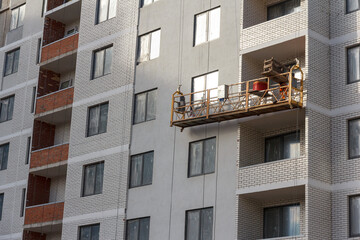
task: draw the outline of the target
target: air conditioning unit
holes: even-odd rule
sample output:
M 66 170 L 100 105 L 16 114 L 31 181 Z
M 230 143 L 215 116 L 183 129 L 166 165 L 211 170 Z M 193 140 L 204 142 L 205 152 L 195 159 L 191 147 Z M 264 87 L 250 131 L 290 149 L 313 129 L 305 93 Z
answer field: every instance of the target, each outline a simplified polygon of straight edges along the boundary
M 64 37 L 66 37 L 70 35 L 74 34 L 78 32 L 78 28 L 76 25 L 75 27 L 67 31 Z

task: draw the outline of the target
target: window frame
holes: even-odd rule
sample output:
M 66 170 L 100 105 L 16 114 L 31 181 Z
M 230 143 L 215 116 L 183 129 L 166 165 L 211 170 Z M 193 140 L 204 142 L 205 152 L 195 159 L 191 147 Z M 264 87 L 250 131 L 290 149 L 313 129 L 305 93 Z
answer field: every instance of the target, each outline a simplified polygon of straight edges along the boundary
M 151 0 L 152 2 L 148 4 L 145 5 L 145 0 L 141 0 L 140 3 L 140 8 L 142 8 L 153 4 L 159 1 L 160 0 Z
M 102 0 L 97 0 L 96 3 L 96 12 L 95 21 L 95 25 L 97 25 L 101 23 L 105 22 L 116 17 L 117 15 L 116 13 L 114 17 L 109 18 L 110 6 L 110 1 L 113 1 L 111 0 L 105 0 L 108 1 L 108 5 L 107 9 L 106 20 L 100 21 L 99 22 L 100 12 L 100 4 Z M 116 2 L 116 9 L 117 11 L 117 7 L 118 5 L 117 0 L 113 0 Z
M 187 240 L 188 220 L 187 222 L 188 216 L 188 212 L 193 212 L 198 211 L 200 212 L 199 225 L 200 229 L 199 230 L 200 237 L 199 235 L 198 238 L 199 240 L 201 235 L 202 229 L 201 230 L 202 224 L 202 211 L 210 209 L 212 209 L 213 216 L 212 217 L 212 232 L 214 229 L 214 207 L 212 206 L 209 207 L 201 208 L 186 210 L 185 213 L 185 232 L 184 237 L 185 235 L 185 240 Z
M 87 118 L 86 133 L 86 137 L 87 137 L 98 136 L 96 135 L 107 133 L 108 122 L 109 116 L 109 109 L 110 105 L 108 100 L 107 102 L 100 103 L 95 105 L 89 106 L 87 110 Z M 108 107 L 106 123 L 106 128 L 104 132 L 100 133 L 99 134 L 99 129 L 98 129 L 96 134 L 89 135 L 90 119 L 90 109 L 94 108 L 95 107 L 99 107 L 99 115 L 98 122 L 100 123 L 101 116 L 100 112 L 101 108 L 102 105 L 106 105 L 107 103 Z M 98 125 L 98 127 L 99 128 L 100 125 Z
M 17 73 L 19 68 L 20 58 L 20 47 L 13 49 L 5 53 L 5 59 L 4 64 L 3 75 L 4 77 Z M 15 54 L 13 55 L 12 64 L 11 73 L 6 74 L 6 70 L 8 63 L 8 55 L 10 55 L 11 54 Z M 15 55 L 17 51 L 19 51 L 18 56 L 17 68 L 15 72 L 14 70 L 15 62 Z
M 360 233 L 356 235 L 352 235 L 351 222 L 351 199 L 354 198 L 360 198 L 360 194 L 355 194 L 357 195 L 352 195 L 348 196 L 348 221 L 349 225 L 348 223 L 349 238 L 351 238 L 360 237 Z M 360 222 L 360 219 L 359 220 Z
M 112 44 L 105 46 L 95 50 L 93 50 L 92 55 L 91 73 L 91 77 L 90 80 L 92 80 L 100 78 L 111 74 L 113 59 L 113 49 L 111 50 L 112 52 L 110 70 L 110 72 L 105 74 L 104 72 L 106 60 L 106 50 L 110 48 L 113 48 L 113 44 Z M 103 51 L 104 51 L 104 56 L 102 66 L 102 75 L 95 77 L 96 61 L 96 53 L 100 52 Z
M 99 226 L 99 237 L 100 235 L 100 223 L 96 223 L 94 224 L 82 225 L 78 227 L 78 238 L 76 239 L 81 240 L 81 231 L 83 227 L 88 227 Z M 90 238 L 92 237 L 91 235 Z
M 346 76 L 347 81 L 346 83 L 347 85 L 356 83 L 360 82 L 360 79 L 356 80 L 357 81 L 350 82 L 350 73 L 349 62 L 350 64 L 349 59 L 349 51 L 354 48 L 359 48 L 359 52 L 360 50 L 360 44 L 354 44 L 356 45 L 351 45 L 346 47 L 346 52 L 345 56 L 346 62 L 345 60 L 346 66 L 346 70 L 347 78 Z M 360 60 L 360 53 L 359 55 L 359 62 Z M 360 11 L 360 8 L 359 9 Z M 360 66 L 359 67 L 360 69 Z
M 0 198 L 2 198 L 1 204 L 0 207 L 0 222 L 2 219 L 3 212 L 4 206 L 3 208 L 5 199 L 5 195 L 2 191 L 2 193 L 0 193 Z
M 205 91 L 210 89 L 212 89 L 207 87 L 207 83 L 208 75 L 210 75 L 217 72 L 218 73 L 217 80 L 217 86 L 219 86 L 220 71 L 218 70 L 219 69 L 215 70 L 202 74 L 192 77 L 191 82 L 191 93 L 193 93 L 195 92 L 194 87 L 194 80 L 201 77 L 205 77 L 205 89 L 202 91 Z M 192 105 L 195 101 L 194 98 L 194 94 L 192 94 L 190 98 Z M 210 104 L 212 104 L 211 102 Z
M 24 7 L 25 8 L 24 11 L 24 16 L 25 18 L 26 9 L 26 3 L 19 5 L 11 9 L 11 14 L 10 27 L 10 31 L 11 31 L 15 30 L 24 25 L 24 21 L 23 20 L 22 25 L 19 25 L 20 15 L 20 11 L 21 7 Z M 17 12 L 16 26 L 15 28 L 11 28 L 12 22 L 12 13 L 13 11 L 17 11 L 18 13 Z
M 360 121 L 360 117 L 357 117 L 353 118 L 347 119 L 347 146 L 348 150 L 347 151 L 348 155 L 348 159 L 350 160 L 360 158 L 360 154 L 355 156 L 351 156 L 350 151 L 350 134 L 351 136 L 350 123 L 352 121 Z
M 151 121 L 156 120 L 156 106 L 155 109 L 155 118 L 153 119 L 148 120 L 147 117 L 148 107 L 147 109 L 148 97 L 148 93 L 153 92 L 151 91 L 156 91 L 156 98 L 157 96 L 157 88 L 155 88 L 145 91 L 134 94 L 134 107 L 133 122 L 132 120 L 133 125 L 141 124 L 142 123 Z M 145 107 L 145 120 L 140 122 L 135 122 L 136 110 L 136 99 L 137 95 L 141 95 L 142 94 L 146 94 Z M 155 107 L 157 102 L 158 101 L 155 101 Z
M 125 239 L 128 240 L 129 234 L 128 229 L 128 225 L 129 221 L 139 221 L 139 225 L 140 225 L 140 221 L 144 219 L 149 219 L 149 235 L 150 233 L 151 222 L 151 218 L 150 216 L 146 216 L 146 217 L 135 218 L 131 219 L 127 219 L 126 222 L 126 227 L 125 232 L 126 230 Z M 140 228 L 139 226 L 138 233 L 138 237 L 140 232 Z
M 152 185 L 153 179 L 153 173 L 154 167 L 152 169 L 152 176 L 151 183 L 144 184 L 143 181 L 144 163 L 144 155 L 147 154 L 152 153 L 153 155 L 153 166 L 154 166 L 154 162 L 155 156 L 154 150 L 150 151 L 149 151 L 133 155 L 130 156 L 130 164 L 129 183 L 129 189 L 130 189 L 147 186 Z M 140 185 L 134 186 L 132 186 L 132 184 L 131 180 L 133 175 L 132 171 L 132 167 L 133 157 L 139 157 L 137 156 L 142 156 L 142 163 L 141 161 L 142 168 L 141 177 L 141 181 Z
M 265 236 L 266 229 L 265 226 L 265 211 L 269 209 L 282 208 L 296 206 L 300 207 L 299 208 L 300 213 L 299 220 L 300 234 L 301 236 L 301 205 L 299 201 L 298 203 L 294 203 L 290 204 L 281 205 L 269 207 L 264 207 L 263 210 L 263 239 L 268 239 Z M 283 236 L 273 237 L 276 238 L 280 238 L 293 237 L 298 236 L 300 235 L 296 235 L 292 236 Z
M 279 6 L 286 3 L 287 2 L 292 1 L 294 0 L 285 0 L 280 2 L 279 2 L 266 6 L 267 10 L 267 14 L 266 18 L 267 20 L 265 21 L 270 21 L 281 17 L 286 16 L 290 14 L 294 14 L 292 13 L 285 14 L 271 19 L 269 19 L 269 9 L 272 7 Z M 299 0 L 299 4 L 300 2 L 299 6 L 301 9 L 301 0 Z
M 217 153 L 218 149 L 217 148 L 218 141 L 217 143 L 217 137 L 215 136 L 211 137 L 210 137 L 203 139 L 198 140 L 190 142 L 189 141 L 188 154 L 188 170 L 187 177 L 189 178 L 206 175 L 215 173 L 216 171 Z M 215 139 L 215 158 L 214 167 L 214 171 L 206 173 L 204 171 L 204 164 L 205 160 L 204 156 L 205 148 L 203 147 L 202 150 L 202 165 L 201 174 L 199 174 L 191 175 L 191 153 L 190 148 L 191 150 L 191 144 L 202 142 L 202 147 L 203 145 L 204 146 L 204 142 L 211 139 Z
M 199 46 L 203 44 L 205 44 L 218 39 L 221 37 L 221 15 L 222 17 L 221 10 L 221 5 L 214 7 L 209 9 L 205 11 L 200 12 L 194 15 L 194 19 L 193 36 L 193 47 Z M 219 8 L 220 10 L 219 29 L 219 37 L 211 40 L 209 40 L 209 32 L 210 34 L 209 27 L 210 24 L 209 19 L 209 13 L 214 10 Z M 200 15 L 205 14 L 206 12 L 206 41 L 198 44 L 196 44 L 197 23 L 197 17 Z
M 270 163 L 282 160 L 292 159 L 296 159 L 301 157 L 301 129 L 285 133 L 279 134 L 273 136 L 265 137 L 264 150 L 264 163 Z M 284 149 L 285 151 L 284 144 L 284 137 L 288 135 L 294 134 L 298 133 L 298 138 L 300 147 L 299 152 L 299 157 L 293 158 L 284 158 L 271 161 L 268 161 L 267 159 L 266 148 L 266 144 L 268 140 L 275 139 L 281 137 L 282 137 L 282 146 L 283 150 L 282 155 L 284 155 Z
M 138 36 L 138 43 L 137 52 L 136 63 L 137 65 L 159 58 L 161 53 L 161 36 L 162 36 L 161 32 L 161 28 L 158 28 L 151 31 L 145 33 Z M 160 35 L 159 52 L 159 56 L 154 58 L 151 58 L 151 52 L 152 34 L 158 31 L 159 31 L 160 31 Z M 149 57 L 147 60 L 141 61 L 140 60 L 141 54 L 140 56 L 141 50 L 141 38 L 146 36 L 150 34 L 148 46 L 149 52 Z
M 82 179 L 81 192 L 81 196 L 79 197 L 87 197 L 101 194 L 103 193 L 104 179 L 105 165 L 105 161 L 100 161 L 98 162 L 90 163 L 82 166 Z M 94 187 L 93 191 L 94 193 L 85 195 L 85 191 L 86 175 L 86 168 L 91 166 L 95 166 Z M 103 164 L 102 182 L 101 192 L 97 193 L 95 193 L 95 188 L 97 174 L 98 170 L 97 165 L 101 165 L 99 164 Z
M 26 188 L 23 188 L 22 191 L 21 206 L 20 213 L 20 217 L 24 217 L 25 208 L 26 194 Z
M 348 10 L 348 0 L 344 0 L 345 2 L 345 14 L 351 14 L 352 13 L 360 10 L 360 0 L 358 0 L 359 4 L 359 8 L 355 10 L 349 11 Z
M 10 121 L 13 119 L 13 114 L 15 106 L 15 95 L 11 95 L 0 99 L 0 113 L 1 115 L 2 107 L 2 101 L 8 99 L 13 98 L 13 104 L 11 112 L 12 113 L 10 117 L 8 115 L 6 119 L 7 120 L 1 121 L 0 119 L 0 124 L 5 122 Z M 6 111 L 9 112 L 10 104 L 9 104 Z
M 0 147 L 0 148 L 4 147 L 5 149 L 7 146 L 7 153 L 6 164 L 6 168 L 3 168 L 4 152 L 3 150 L 2 155 L 1 157 L 0 155 L 0 161 L 1 159 L 0 164 L 1 162 L 0 167 L 0 172 L 6 170 L 7 170 L 8 165 L 8 161 L 10 152 L 10 142 L 6 142 L 8 143 L 1 144 Z
M 28 136 L 27 139 L 26 152 L 25 161 L 25 165 L 28 165 L 30 161 L 31 152 L 32 136 Z

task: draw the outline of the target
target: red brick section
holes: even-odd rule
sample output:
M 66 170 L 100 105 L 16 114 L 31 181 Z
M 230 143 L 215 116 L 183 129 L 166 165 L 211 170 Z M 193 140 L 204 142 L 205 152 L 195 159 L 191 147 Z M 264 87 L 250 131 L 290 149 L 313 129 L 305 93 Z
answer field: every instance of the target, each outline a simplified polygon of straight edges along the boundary
M 25 230 L 23 233 L 23 240 L 46 240 L 46 234 L 36 232 L 28 231 Z
M 72 35 L 61 40 L 43 47 L 42 49 L 41 58 L 41 62 L 47 61 L 48 60 L 66 53 L 77 49 L 78 47 L 78 41 L 79 33 Z
M 58 91 L 59 90 L 60 80 L 60 74 L 58 74 L 52 71 L 44 69 L 40 69 L 39 75 L 38 88 L 37 97 L 40 97 L 47 94 Z
M 43 122 L 35 120 L 34 122 L 33 131 L 32 151 L 52 146 L 54 145 L 55 130 L 56 126 Z
M 26 208 L 25 212 L 25 216 L 24 225 L 32 224 L 49 222 L 63 219 L 64 203 L 62 202 L 60 203 L 56 203 L 44 205 L 36 207 Z
M 63 145 L 57 146 L 50 148 L 48 148 L 31 153 L 31 155 L 30 168 L 34 168 L 44 166 L 50 164 L 59 162 L 64 161 L 68 159 L 69 145 L 70 144 L 65 144 Z
M 27 201 L 26 205 L 27 207 L 42 204 L 48 203 L 49 201 L 50 191 L 51 179 L 44 177 L 31 174 L 29 174 L 28 182 Z
M 68 88 L 64 90 L 59 91 L 47 96 L 42 97 L 37 99 L 36 108 L 36 109 L 35 113 L 38 114 L 42 113 L 62 107 L 73 103 L 74 90 L 73 86 L 72 88 Z
M 47 7 L 47 11 L 48 11 L 57 7 L 63 4 L 64 2 L 64 0 L 48 0 Z
M 44 46 L 60 39 L 64 37 L 65 31 L 65 24 L 62 23 L 47 17 L 45 19 L 44 25 L 43 42 L 43 46 Z

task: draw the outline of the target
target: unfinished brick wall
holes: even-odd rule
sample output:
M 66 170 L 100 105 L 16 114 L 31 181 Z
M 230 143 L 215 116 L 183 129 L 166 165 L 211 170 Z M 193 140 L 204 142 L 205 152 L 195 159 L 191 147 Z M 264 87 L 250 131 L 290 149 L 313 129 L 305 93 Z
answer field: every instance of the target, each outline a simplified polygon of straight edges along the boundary
M 64 2 L 64 0 L 48 0 L 47 7 L 47 11 L 51 10 L 63 4 Z
M 46 17 L 45 20 L 44 26 L 43 41 L 43 46 L 44 46 L 50 43 L 58 40 L 64 37 L 65 31 L 65 24 L 62 23 Z
M 38 121 L 35 120 L 34 123 L 33 132 L 32 151 L 52 146 L 54 144 L 55 130 L 56 126 L 44 122 Z
M 78 44 L 79 34 L 74 34 L 50 45 L 42 47 L 41 62 L 43 62 L 53 58 L 61 55 L 75 50 L 78 48 Z
M 29 231 L 24 231 L 23 234 L 23 240 L 46 240 L 46 234 L 42 233 L 35 232 Z
M 67 160 L 68 159 L 69 145 L 70 144 L 64 144 L 66 145 L 62 145 L 55 147 L 46 149 L 34 152 L 31 155 L 30 168 L 34 168 L 43 166 L 49 164 L 55 163 Z
M 50 191 L 51 179 L 44 177 L 31 174 L 29 174 L 28 183 L 27 200 L 26 207 L 33 206 L 48 203 L 49 201 Z
M 38 88 L 37 97 L 41 97 L 42 96 L 59 90 L 60 78 L 60 74 L 54 72 L 49 70 L 44 69 L 40 69 L 39 75 Z
M 54 221 L 63 219 L 64 205 L 63 201 L 62 203 L 57 203 L 45 205 L 37 207 L 29 208 L 26 209 L 24 224 L 26 225 L 31 224 L 41 223 Z
M 74 88 L 68 88 L 50 95 L 38 99 L 37 101 L 35 113 L 37 114 L 45 112 L 66 106 L 73 103 Z

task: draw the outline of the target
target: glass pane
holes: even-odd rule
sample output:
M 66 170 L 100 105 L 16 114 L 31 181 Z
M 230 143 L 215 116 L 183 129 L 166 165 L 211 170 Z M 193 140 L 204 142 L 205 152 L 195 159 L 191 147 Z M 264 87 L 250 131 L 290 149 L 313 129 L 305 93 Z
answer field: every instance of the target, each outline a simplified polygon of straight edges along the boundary
M 269 208 L 264 210 L 264 238 L 268 238 L 279 237 L 280 235 L 280 208 Z
M 96 165 L 92 165 L 90 166 L 86 166 L 85 169 L 84 186 L 83 195 L 85 196 L 94 194 L 95 180 Z
M 203 142 L 196 142 L 190 144 L 190 168 L 189 175 L 192 176 L 202 174 L 202 168 Z
M 0 221 L 2 217 L 3 202 L 4 198 L 4 194 L 0 194 Z
M 127 232 L 127 240 L 138 240 L 139 225 L 139 221 L 137 220 L 130 220 L 132 221 L 128 221 Z
M 283 3 L 284 5 L 284 15 L 300 11 L 300 0 L 289 0 Z
M 13 66 L 14 60 L 14 52 L 10 52 L 12 53 L 7 53 L 6 57 L 5 70 L 5 75 L 8 75 L 12 73 Z
M 279 17 L 284 15 L 284 9 L 283 4 L 276 4 L 276 5 L 268 7 L 268 20 L 271 20 Z
M 0 105 L 1 103 L 0 108 L 0 122 L 2 122 L 7 121 L 8 117 L 8 110 L 9 102 L 9 98 L 1 100 Z
M 266 139 L 265 148 L 266 155 L 265 162 L 269 162 L 277 160 L 283 159 L 283 148 L 282 144 L 283 144 L 282 140 L 282 136 L 278 136 L 280 137 L 277 137 Z
M 351 236 L 355 236 L 360 235 L 360 196 L 355 196 L 357 197 L 351 197 L 350 200 L 350 231 Z
M 193 81 L 193 92 L 205 91 L 204 90 L 206 89 L 205 80 L 205 76 L 199 76 L 201 77 L 194 78 Z M 193 99 L 191 99 L 195 102 L 198 101 L 205 99 L 206 92 L 201 92 L 193 95 Z
M 3 168 L 4 154 L 4 145 L 2 146 L 0 146 L 0 170 L 1 170 L 5 169 Z
M 11 19 L 10 30 L 16 29 L 17 27 L 18 17 L 19 13 L 19 9 L 17 8 L 13 10 L 12 9 L 11 15 Z
M 300 134 L 299 132 L 297 133 L 292 133 L 284 136 L 284 159 L 291 158 L 298 158 L 300 155 Z
M 300 206 L 285 206 L 287 207 L 283 207 L 282 223 L 282 231 L 281 236 L 295 236 L 300 235 Z
M 348 77 L 349 83 L 351 83 L 360 80 L 360 47 L 356 47 L 354 48 L 348 49 L 348 72 L 349 76 Z
M 96 174 L 95 185 L 95 189 L 94 193 L 97 194 L 102 193 L 103 184 L 104 168 L 104 163 L 100 163 L 96 165 Z
M 152 3 L 152 0 L 143 0 L 143 6 L 144 6 L 148 5 Z
M 152 33 L 151 34 L 151 46 L 150 55 L 150 59 L 153 59 L 159 57 L 160 53 L 160 43 L 161 31 L 159 30 Z
M 138 62 L 141 62 L 148 61 L 150 57 L 150 50 L 149 46 L 150 42 L 150 34 L 146 34 L 148 35 L 141 36 L 140 39 L 140 48 L 139 53 Z
M 109 19 L 110 19 L 116 16 L 117 4 L 117 0 L 110 0 L 109 13 Z
M 211 173 L 215 171 L 216 152 L 216 138 L 212 138 L 204 141 L 204 173 Z
M 89 110 L 89 119 L 88 132 L 88 136 L 90 136 L 94 135 L 98 133 L 99 123 L 99 119 L 100 107 L 98 106 L 96 107 L 91 107 Z
M 216 39 L 220 37 L 220 8 L 216 8 L 216 9 L 210 11 L 209 14 L 209 33 L 208 40 L 210 41 L 214 39 Z
M 81 227 L 80 232 L 80 240 L 91 240 L 91 227 L 89 226 L 85 226 L 87 227 Z
M 145 185 L 150 184 L 152 183 L 153 167 L 153 161 L 154 153 L 152 152 L 150 153 L 148 153 L 144 154 L 143 159 L 144 163 L 143 176 L 143 180 L 142 184 Z
M 102 104 L 100 107 L 100 116 L 99 129 L 99 133 L 105 133 L 107 129 L 108 110 L 108 104 Z
M 135 97 L 135 110 L 134 123 L 138 123 L 143 122 L 145 121 L 145 117 L 146 109 L 145 111 L 146 101 L 146 93 L 141 93 L 143 94 L 137 94 Z
M 150 222 L 150 218 L 145 218 L 140 220 L 140 231 L 139 240 L 149 240 L 149 234 Z
M 18 71 L 19 59 L 20 50 L 16 50 L 14 53 L 14 58 L 12 73 L 14 73 Z
M 155 90 L 147 93 L 147 95 L 146 118 L 147 121 L 152 120 L 156 118 L 156 101 L 157 97 L 156 90 Z
M 360 156 L 360 119 L 355 119 L 357 120 L 353 120 L 349 121 L 349 157 L 352 158 Z
M 200 211 L 189 211 L 191 212 L 187 212 L 186 234 L 186 240 L 199 240 L 200 232 Z
M 202 217 L 202 222 L 201 220 L 202 225 L 201 228 L 202 230 L 201 235 L 201 240 L 212 240 L 213 222 L 213 210 L 212 208 L 210 209 L 205 209 L 201 211 Z
M 100 225 L 95 225 L 91 227 L 91 240 L 98 240 L 100 239 L 99 236 Z
M 360 8 L 359 1 L 357 0 L 347 0 L 347 12 L 351 12 L 359 9 Z
M 2 153 L 2 157 L 0 169 L 2 170 L 7 169 L 8 158 L 9 150 L 9 144 L 5 144 L 7 145 L 3 145 L 1 148 L 3 149 Z
M 13 115 L 14 103 L 14 97 L 11 97 L 7 100 L 9 100 L 9 103 L 7 111 L 7 120 L 11 120 Z
M 104 64 L 104 54 L 105 50 L 103 50 L 95 52 L 94 67 L 93 78 L 96 78 L 103 75 L 104 74 L 103 70 Z
M 26 5 L 22 5 L 19 10 L 19 14 L 18 27 L 23 25 L 24 18 L 25 14 L 25 9 Z
M 134 187 L 139 186 L 141 185 L 142 169 L 142 155 L 137 155 L 139 156 L 133 156 L 131 159 L 131 178 L 130 187 Z
M 99 0 L 98 13 L 98 23 L 102 22 L 106 20 L 107 20 L 108 6 L 108 4 L 109 0 Z
M 218 78 L 219 72 L 217 71 L 212 73 L 211 73 L 207 75 L 206 80 L 206 89 L 212 89 L 210 92 L 210 98 L 217 98 L 218 90 L 217 91 L 218 83 Z M 217 88 L 215 89 L 212 88 Z
M 203 43 L 207 41 L 207 13 L 203 13 L 196 16 L 196 20 L 195 35 L 195 45 L 197 45 Z
M 112 47 L 105 49 L 105 54 L 104 71 L 104 75 L 107 74 L 111 73 L 112 59 L 112 57 L 113 47 Z

